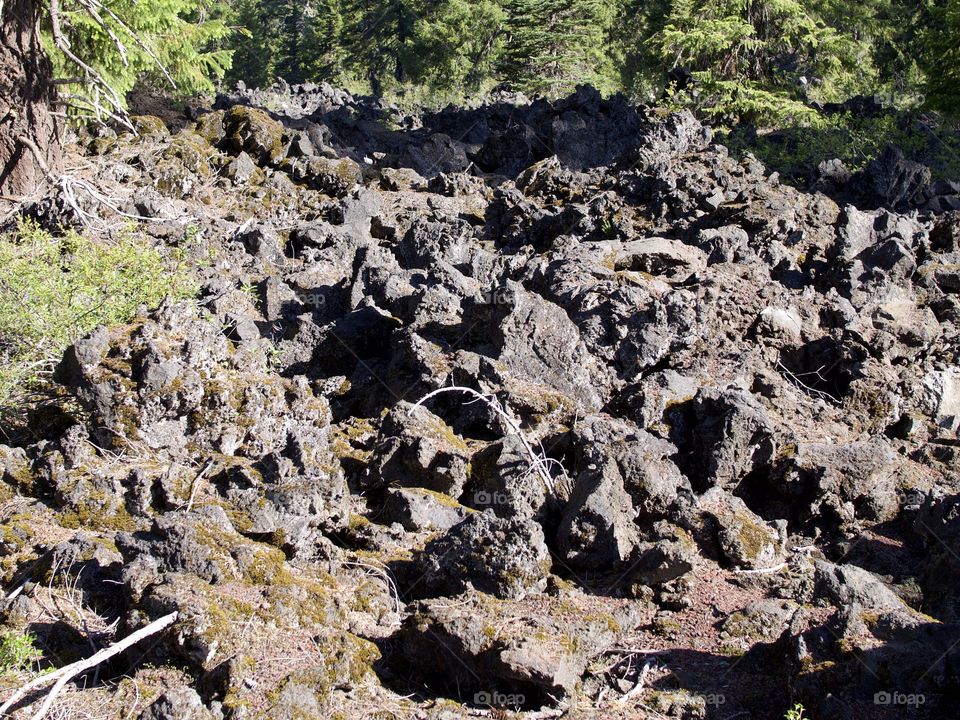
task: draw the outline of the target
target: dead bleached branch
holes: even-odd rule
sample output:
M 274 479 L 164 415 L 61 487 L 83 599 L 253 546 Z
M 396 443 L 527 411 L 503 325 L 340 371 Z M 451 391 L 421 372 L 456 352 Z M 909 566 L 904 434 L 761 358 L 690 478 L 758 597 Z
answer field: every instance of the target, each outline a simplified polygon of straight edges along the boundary
M 508 408 L 501 404 L 495 395 L 485 395 L 469 387 L 457 386 L 451 386 L 438 389 L 428 394 L 415 404 L 414 408 L 419 407 L 431 399 L 444 393 L 455 392 L 465 394 L 473 398 L 473 402 L 483 402 L 499 417 L 503 420 L 511 432 L 517 436 L 522 444 L 529 461 L 529 470 L 537 474 L 547 491 L 551 494 L 555 493 L 554 482 L 549 470 L 556 461 L 546 456 L 545 452 L 536 452 L 531 443 Z
M 15 691 L 0 708 L 0 716 L 4 716 L 13 707 L 31 693 L 53 683 L 53 686 L 39 709 L 33 716 L 33 720 L 42 720 L 50 710 L 57 696 L 72 679 L 121 653 L 145 639 L 159 633 L 176 621 L 179 613 L 173 612 L 158 619 L 111 646 L 100 651 L 88 658 L 76 662 L 49 673 L 41 675 Z

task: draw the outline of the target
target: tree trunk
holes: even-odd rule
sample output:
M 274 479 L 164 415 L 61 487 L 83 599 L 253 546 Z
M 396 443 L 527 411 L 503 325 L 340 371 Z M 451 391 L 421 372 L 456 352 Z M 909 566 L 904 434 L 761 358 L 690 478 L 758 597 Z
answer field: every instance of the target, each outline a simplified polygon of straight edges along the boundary
M 39 3 L 35 0 L 0 0 L 2 11 L 0 18 L 0 194 L 8 196 L 27 196 L 37 190 L 49 172 L 57 172 L 60 168 L 62 152 L 59 124 L 50 113 L 57 93 L 52 80 L 52 66 L 42 47 L 39 29 Z

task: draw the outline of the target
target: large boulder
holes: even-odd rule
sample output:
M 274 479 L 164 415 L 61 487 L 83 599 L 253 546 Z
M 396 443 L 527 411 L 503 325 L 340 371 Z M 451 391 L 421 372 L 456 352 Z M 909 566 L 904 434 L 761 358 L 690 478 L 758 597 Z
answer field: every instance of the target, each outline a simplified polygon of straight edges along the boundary
M 635 609 L 628 605 L 618 605 L 609 614 L 592 612 L 588 597 L 573 592 L 544 603 L 532 598 L 528 601 L 502 601 L 477 592 L 467 592 L 455 600 L 427 600 L 416 603 L 403 631 L 404 653 L 422 678 L 439 690 L 467 692 L 478 705 L 538 706 L 548 700 L 574 694 L 590 660 L 599 652 L 630 632 L 639 619 Z M 498 689 L 497 695 L 512 695 L 520 702 L 504 703 L 493 700 L 493 688 Z
M 380 431 L 380 437 L 367 467 L 364 483 L 366 487 L 379 487 L 394 486 L 423 488 L 445 494 L 455 499 L 462 494 L 469 476 L 471 453 L 469 446 L 441 419 L 424 407 L 400 401 L 384 419 Z
M 286 159 L 281 165 L 281 169 L 286 170 L 295 181 L 306 183 L 311 187 L 333 197 L 344 197 L 351 188 L 362 182 L 362 175 L 360 167 L 354 160 L 347 158 L 340 158 L 334 159 L 323 157 L 299 157 Z
M 680 514 L 692 498 L 691 487 L 670 458 L 677 452 L 675 447 L 624 421 L 595 415 L 579 422 L 574 431 L 575 471 L 572 492 L 558 530 L 557 542 L 566 562 L 573 566 L 594 569 L 612 568 L 630 560 L 644 533 L 657 520 Z
M 713 488 L 698 499 L 698 505 L 705 531 L 711 536 L 707 539 L 718 545 L 724 559 L 736 568 L 750 570 L 763 570 L 773 568 L 783 562 L 785 539 L 777 528 L 771 526 L 749 509 L 744 501 L 727 493 L 720 488 Z
M 832 529 L 857 521 L 878 522 L 891 519 L 899 509 L 899 500 L 897 492 L 899 461 L 889 443 L 883 440 L 876 439 L 866 442 L 831 445 L 819 443 L 804 443 L 786 446 L 779 453 L 771 479 L 774 490 L 792 505 L 795 518 Z
M 224 147 L 235 154 L 245 152 L 261 165 L 280 163 L 286 153 L 285 132 L 282 124 L 270 117 L 265 111 L 255 108 L 239 105 L 228 110 L 223 117 L 224 138 L 222 142 Z
M 508 283 L 499 297 L 502 304 L 496 308 L 505 313 L 499 323 L 490 329 L 497 346 L 496 357 L 511 373 L 522 379 L 547 385 L 575 399 L 585 411 L 596 411 L 610 391 L 610 373 L 589 351 L 580 336 L 578 329 L 559 305 L 553 304 L 513 283 Z
M 770 461 L 774 453 L 776 440 L 776 431 L 767 411 L 755 396 L 744 390 L 734 387 L 723 390 L 708 388 L 701 390 L 694 400 L 696 423 L 693 430 L 692 449 L 697 462 L 694 468 L 693 482 L 701 488 L 716 487 L 734 489 L 751 473 Z
M 520 598 L 544 589 L 551 566 L 550 555 L 545 543 L 542 529 L 534 521 L 515 519 L 511 520 L 501 519 L 489 511 L 481 513 L 473 513 L 442 535 L 431 541 L 417 555 L 414 562 L 418 578 L 411 590 L 420 597 L 451 596 L 470 588 L 502 598 Z

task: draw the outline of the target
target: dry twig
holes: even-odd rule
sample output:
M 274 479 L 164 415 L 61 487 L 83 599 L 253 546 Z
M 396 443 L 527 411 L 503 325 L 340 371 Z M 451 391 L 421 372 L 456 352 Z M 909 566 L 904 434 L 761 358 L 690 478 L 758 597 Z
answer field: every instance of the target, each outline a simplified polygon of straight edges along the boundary
M 619 704 L 626 704 L 632 701 L 644 692 L 647 677 L 649 673 L 656 665 L 655 659 L 648 659 L 644 664 L 634 687 L 625 694 L 619 700 Z
M 40 676 L 29 682 L 14 692 L 0 708 L 0 717 L 5 714 L 20 701 L 31 693 L 47 685 L 54 683 L 40 708 L 34 715 L 32 720 L 42 720 L 50 710 L 56 698 L 68 682 L 82 673 L 99 665 L 143 640 L 164 630 L 177 619 L 178 613 L 173 611 L 135 632 L 113 645 L 98 652 L 92 656 L 63 667 L 55 671 Z
M 502 405 L 494 395 L 485 395 L 469 387 L 457 386 L 439 388 L 424 397 L 411 408 L 411 412 L 433 398 L 441 394 L 451 392 L 458 392 L 471 396 L 474 402 L 478 401 L 484 403 L 505 422 L 511 432 L 517 436 L 521 442 L 530 462 L 529 470 L 536 473 L 549 493 L 554 494 L 555 490 L 553 479 L 549 471 L 550 466 L 558 462 L 547 457 L 543 451 L 537 453 L 508 408 Z
M 202 483 L 203 478 L 214 465 L 214 461 L 211 459 L 206 462 L 204 466 L 194 479 L 188 501 L 185 508 L 185 512 L 190 512 L 193 506 L 197 494 Z

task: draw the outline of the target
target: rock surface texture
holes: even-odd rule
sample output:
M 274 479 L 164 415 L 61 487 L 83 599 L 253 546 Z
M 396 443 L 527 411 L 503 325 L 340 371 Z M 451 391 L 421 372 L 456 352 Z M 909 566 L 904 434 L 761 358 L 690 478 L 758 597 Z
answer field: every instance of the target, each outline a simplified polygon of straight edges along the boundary
M 144 227 L 159 244 L 196 262 L 204 284 L 198 300 L 144 308 L 130 325 L 99 329 L 70 347 L 54 375 L 66 408 L 37 422 L 31 441 L 0 447 L 4 623 L 57 636 L 44 612 L 45 587 L 68 587 L 122 636 L 174 610 L 178 621 L 153 644 L 105 669 L 97 681 L 128 674 L 155 689 L 132 712 L 142 718 L 711 718 L 779 718 L 797 702 L 816 720 L 952 717 L 960 703 L 960 439 L 960 214 L 923 206 L 923 167 L 894 183 L 898 155 L 889 152 L 857 179 L 880 203 L 850 201 L 786 186 L 752 157 L 735 158 L 689 113 L 670 115 L 585 89 L 553 103 L 503 96 L 488 106 L 413 116 L 325 85 L 238 92 L 171 131 L 83 139 L 100 180 L 123 183 L 122 210 L 152 218 Z M 121 704 L 125 685 L 91 687 Z

